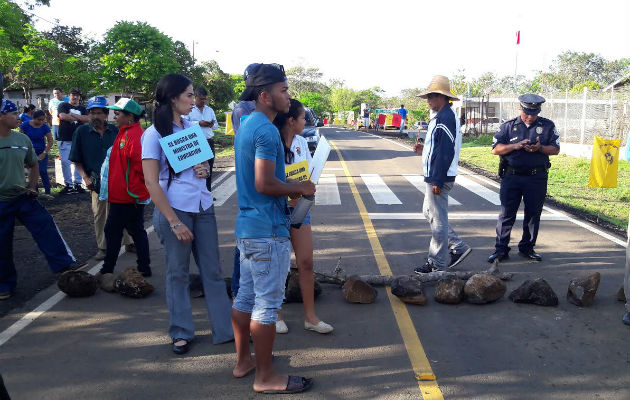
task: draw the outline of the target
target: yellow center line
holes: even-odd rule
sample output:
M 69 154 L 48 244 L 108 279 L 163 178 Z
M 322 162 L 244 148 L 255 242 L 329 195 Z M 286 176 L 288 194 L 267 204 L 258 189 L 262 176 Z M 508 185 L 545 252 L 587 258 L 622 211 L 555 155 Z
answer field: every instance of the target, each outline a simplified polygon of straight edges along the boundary
M 416 378 L 424 400 L 443 400 L 443 396 L 418 335 L 405 304 L 392 294 L 390 287 L 386 287 L 386 292 L 413 369 Z M 328 141 L 335 150 L 341 163 L 356 203 L 376 261 L 380 274 L 385 275 L 393 275 L 373 225 L 346 163 L 339 149 L 333 141 Z

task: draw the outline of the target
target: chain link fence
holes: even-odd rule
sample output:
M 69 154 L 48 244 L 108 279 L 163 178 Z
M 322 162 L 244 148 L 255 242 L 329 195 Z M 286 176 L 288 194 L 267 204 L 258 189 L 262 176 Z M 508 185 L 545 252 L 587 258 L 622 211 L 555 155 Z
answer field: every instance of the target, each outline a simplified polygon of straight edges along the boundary
M 586 89 L 581 93 L 540 93 L 547 101 L 542 107 L 541 116 L 552 120 L 555 124 L 562 142 L 591 145 L 595 136 L 611 139 L 621 139 L 622 147 L 627 142 L 630 131 L 630 85 L 605 91 L 590 91 Z M 491 96 L 482 98 L 464 98 L 462 102 L 465 120 L 464 131 L 476 133 L 496 133 L 496 122 L 512 119 L 519 115 L 519 109 L 518 94 L 511 95 L 503 94 L 495 97 Z

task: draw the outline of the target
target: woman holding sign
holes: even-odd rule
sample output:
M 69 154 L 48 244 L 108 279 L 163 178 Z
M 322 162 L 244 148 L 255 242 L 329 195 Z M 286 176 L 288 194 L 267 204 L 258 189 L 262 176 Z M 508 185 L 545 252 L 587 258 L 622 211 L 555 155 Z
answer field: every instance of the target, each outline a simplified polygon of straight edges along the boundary
M 309 214 L 308 213 L 299 228 L 292 227 L 290 232 L 292 245 L 295 253 L 299 276 L 299 285 L 301 290 L 305 315 L 304 329 L 321 333 L 329 333 L 333 331 L 333 327 L 318 318 L 315 312 L 314 297 L 313 240 Z M 305 125 L 305 111 L 303 105 L 297 100 L 291 99 L 288 113 L 279 113 L 275 118 L 274 123 L 280 132 L 285 152 L 285 165 L 288 179 L 306 180 L 310 179 L 309 170 L 309 165 L 312 159 L 306 140 L 300 135 Z M 279 319 L 276 325 L 284 328 L 284 334 L 288 331 L 284 322 Z M 291 199 L 289 203 L 292 212 L 298 199 Z
M 192 82 L 180 74 L 168 74 L 159 81 L 156 91 L 156 107 L 154 113 L 154 124 L 145 131 L 142 140 L 142 153 L 145 182 L 156 208 L 154 212 L 153 221 L 157 233 L 164 248 L 167 268 L 166 295 L 170 316 L 169 331 L 173 345 L 172 350 L 177 354 L 186 354 L 194 337 L 194 329 L 189 288 L 189 259 L 192 252 L 199 270 L 204 290 L 206 304 L 211 322 L 213 343 L 217 344 L 232 341 L 234 337 L 231 324 L 231 308 L 221 271 L 218 247 L 218 235 L 212 195 L 206 187 L 206 179 L 210 173 L 207 161 L 184 169 L 176 173 L 162 146 L 168 148 L 171 141 L 159 141 L 173 134 L 184 134 L 183 130 L 190 128 L 190 123 L 182 117 L 188 115 L 194 106 Z

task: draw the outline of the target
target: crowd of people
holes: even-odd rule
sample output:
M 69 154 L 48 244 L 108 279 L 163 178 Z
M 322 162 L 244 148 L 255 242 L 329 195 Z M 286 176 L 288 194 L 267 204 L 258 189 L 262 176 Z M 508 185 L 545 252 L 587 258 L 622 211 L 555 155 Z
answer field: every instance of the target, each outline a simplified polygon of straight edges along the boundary
M 214 111 L 205 104 L 208 92 L 201 87 L 195 88 L 189 78 L 178 74 L 165 75 L 157 84 L 152 126 L 142 130 L 143 108 L 131 98 L 121 98 L 111 106 L 103 96 L 92 96 L 83 107 L 79 89 L 71 89 L 66 102 L 59 87 L 54 90 L 52 131 L 45 122 L 45 112 L 26 107 L 20 116 L 15 104 L 3 98 L 0 110 L 0 241 L 9 244 L 0 250 L 0 300 L 10 298 L 16 289 L 17 275 L 12 257 L 12 239 L 15 217 L 27 226 L 55 274 L 69 273 L 80 267 L 49 213 L 37 200 L 40 176 L 46 193 L 51 193 L 47 173 L 47 157 L 55 138 L 58 142 L 64 177 L 63 194 L 90 191 L 98 251 L 96 258 L 104 260 L 96 279 L 103 285 L 111 281 L 121 246 L 137 254 L 137 270 L 145 277 L 152 277 L 149 243 L 144 224 L 144 208 L 151 200 L 154 204 L 153 224 L 164 250 L 166 269 L 166 299 L 170 317 L 168 329 L 173 353 L 187 354 L 195 337 L 189 286 L 190 255 L 199 269 L 214 345 L 234 341 L 238 358 L 232 374 L 239 379 L 255 371 L 253 390 L 264 393 L 297 393 L 309 389 L 313 383 L 311 378 L 277 374 L 272 367 L 272 351 L 276 334 L 289 332 L 280 315 L 292 251 L 295 255 L 304 306 L 304 329 L 326 335 L 335 329 L 316 315 L 314 302 L 313 239 L 309 215 L 299 224 L 291 225 L 290 216 L 300 196 L 312 196 L 317 189 L 311 181 L 286 180 L 287 166 L 312 159 L 305 139 L 299 135 L 305 124 L 305 106 L 291 98 L 284 68 L 277 64 L 251 64 L 244 72 L 245 89 L 232 115 L 235 138 L 235 168 L 239 211 L 236 219 L 232 303 L 226 292 L 219 255 L 218 232 L 211 186 L 213 154 L 205 161 L 179 171 L 174 170 L 160 140 L 198 124 L 214 152 L 213 132 L 218 126 Z M 552 121 L 537 117 L 544 99 L 534 95 L 524 95 L 521 99 L 521 116 L 505 123 L 495 137 L 493 152 L 506 160 L 501 190 L 502 209 L 497 226 L 496 252 L 487 261 L 500 261 L 508 257 L 510 233 L 520 201 L 525 201 L 525 220 L 519 252 L 525 257 L 539 262 L 543 257 L 534 251 L 547 181 L 548 156 L 559 153 L 558 136 Z M 451 268 L 462 262 L 472 250 L 448 224 L 448 195 L 455 182 L 461 139 L 458 119 L 449 104 L 456 99 L 447 77 L 436 76 L 421 97 L 426 99 L 433 113 L 425 142 L 416 144 L 415 152 L 422 155 L 426 188 L 423 211 L 430 223 L 431 235 L 427 262 L 414 271 L 424 273 Z M 114 124 L 107 122 L 110 109 L 114 114 Z M 24 175 L 24 165 L 29 168 L 28 181 Z M 626 296 L 630 293 L 626 276 Z

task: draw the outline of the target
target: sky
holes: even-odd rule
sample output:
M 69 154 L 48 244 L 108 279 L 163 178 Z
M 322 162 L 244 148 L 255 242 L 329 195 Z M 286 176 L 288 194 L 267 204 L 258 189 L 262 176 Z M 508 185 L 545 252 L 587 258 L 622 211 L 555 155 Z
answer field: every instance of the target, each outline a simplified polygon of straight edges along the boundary
M 518 73 L 531 78 L 537 70 L 546 69 L 557 55 L 566 50 L 597 53 L 610 60 L 630 57 L 630 0 L 603 0 L 583 2 L 559 0 L 497 1 L 430 1 L 408 0 L 389 1 L 320 0 L 308 2 L 303 0 L 177 1 L 151 0 L 115 0 L 101 1 L 51 0 L 50 7 L 41 6 L 32 11 L 40 18 L 35 26 L 41 30 L 51 29 L 52 24 L 43 20 L 82 27 L 87 35 L 98 39 L 118 21 L 144 21 L 156 27 L 175 40 L 184 42 L 199 61 L 214 59 L 226 73 L 241 73 L 251 62 L 277 62 L 288 68 L 298 65 L 320 68 L 325 80 L 340 79 L 348 87 L 359 90 L 379 86 L 391 97 L 406 88 L 425 88 L 436 73 L 452 77 L 462 69 L 470 79 L 489 71 L 502 76 Z M 516 46 L 516 33 L 521 30 L 521 44 Z

